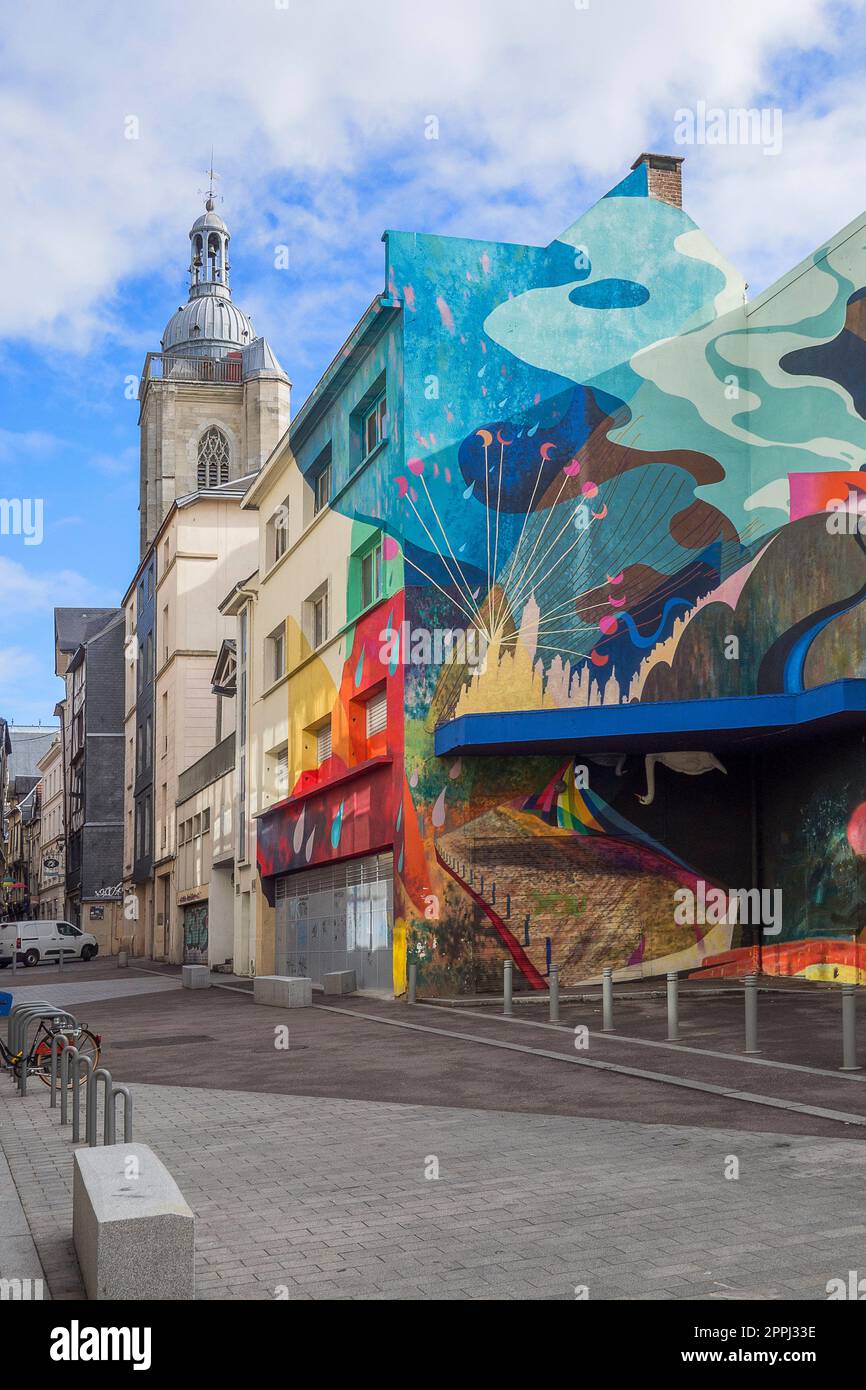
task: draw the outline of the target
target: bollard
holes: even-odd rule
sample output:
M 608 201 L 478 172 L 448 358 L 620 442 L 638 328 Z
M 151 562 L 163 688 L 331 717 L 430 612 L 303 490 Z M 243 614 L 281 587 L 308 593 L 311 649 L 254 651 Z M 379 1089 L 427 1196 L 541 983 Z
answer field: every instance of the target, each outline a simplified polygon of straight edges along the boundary
M 131 1143 L 133 1136 L 132 1126 L 133 1110 L 133 1100 L 131 1091 L 128 1087 L 121 1085 L 113 1088 L 111 1096 L 111 1119 L 109 1137 L 106 1142 L 112 1144 L 116 1143 L 116 1101 L 119 1096 L 124 1096 L 124 1143 Z
M 668 1024 L 667 1041 L 679 1041 L 678 1002 L 678 976 L 676 972 L 667 972 L 667 1006 Z
M 505 1016 L 511 1016 L 513 1012 L 513 961 L 509 959 L 504 962 L 503 967 L 504 995 L 504 1002 L 503 1011 Z
M 756 1055 L 760 1053 L 758 1046 L 758 976 L 753 974 L 745 977 L 744 983 L 745 991 L 745 1055 Z
M 417 981 L 417 963 L 413 960 L 409 965 L 408 974 L 407 997 L 407 1002 L 412 1005 L 416 1004 Z
M 857 1063 L 856 1022 L 856 986 L 852 984 L 844 984 L 842 988 L 843 1065 L 840 1069 L 844 1071 L 858 1071 L 862 1069 Z
M 549 1003 L 550 1009 L 549 1018 L 551 1023 L 559 1023 L 559 985 L 558 966 L 551 965 L 549 973 Z
M 603 968 L 602 993 L 603 1014 L 602 1023 L 602 1032 L 608 1032 L 614 1031 L 613 1018 L 613 991 L 612 968 Z

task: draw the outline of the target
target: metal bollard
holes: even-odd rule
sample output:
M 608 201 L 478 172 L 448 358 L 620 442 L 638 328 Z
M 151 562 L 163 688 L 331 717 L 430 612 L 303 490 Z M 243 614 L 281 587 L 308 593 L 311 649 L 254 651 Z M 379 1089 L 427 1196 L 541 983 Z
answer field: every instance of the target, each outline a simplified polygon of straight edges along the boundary
M 678 998 L 678 976 L 676 972 L 667 972 L 667 1010 L 668 1022 L 667 1041 L 679 1041 Z
M 407 996 L 407 1002 L 412 1005 L 416 1004 L 417 981 L 417 963 L 413 961 L 409 963 L 408 973 Z
M 503 1011 L 504 1015 L 509 1016 L 513 1015 L 513 961 L 509 959 L 504 962 L 503 967 L 503 974 L 504 996 Z
M 112 1144 L 116 1143 L 116 1101 L 119 1096 L 124 1096 L 124 1143 L 131 1143 L 133 1136 L 132 1124 L 133 1114 L 133 1100 L 131 1091 L 128 1087 L 121 1085 L 113 1088 L 111 1096 L 110 1116 L 111 1120 L 109 1134 L 109 1138 L 105 1141 Z
M 560 1019 L 559 1012 L 559 984 L 558 967 L 551 964 L 549 975 L 549 1018 L 551 1023 L 559 1023 Z
M 758 978 L 755 974 L 746 976 L 744 981 L 745 993 L 745 1055 L 756 1055 L 760 1053 L 758 1046 Z
M 613 991 L 612 968 L 604 968 L 602 984 L 602 1003 L 603 1007 L 602 1028 L 603 1033 L 614 1031 L 613 1018 Z
M 843 1065 L 840 1069 L 844 1071 L 858 1071 L 862 1069 L 857 1063 L 856 1014 L 856 986 L 852 984 L 844 984 L 842 990 Z

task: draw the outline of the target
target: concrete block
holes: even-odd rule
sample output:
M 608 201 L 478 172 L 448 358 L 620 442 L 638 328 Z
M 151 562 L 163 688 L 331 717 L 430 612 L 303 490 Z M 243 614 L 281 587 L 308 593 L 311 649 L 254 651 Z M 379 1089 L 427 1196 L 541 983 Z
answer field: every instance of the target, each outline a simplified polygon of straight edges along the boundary
M 312 980 L 306 977 L 286 977 L 274 976 L 257 976 L 254 981 L 254 1003 L 289 1008 L 312 1007 Z
M 182 966 L 182 987 L 190 989 L 208 988 L 212 985 L 210 967 L 204 964 L 190 964 Z
M 356 975 L 354 970 L 327 972 L 323 979 L 325 995 L 340 995 L 354 993 L 356 989 Z
M 134 1142 L 93 1148 L 82 1148 L 74 1152 L 73 1211 L 73 1241 L 89 1300 L 185 1300 L 194 1298 L 194 1215 L 167 1169 L 148 1146 Z

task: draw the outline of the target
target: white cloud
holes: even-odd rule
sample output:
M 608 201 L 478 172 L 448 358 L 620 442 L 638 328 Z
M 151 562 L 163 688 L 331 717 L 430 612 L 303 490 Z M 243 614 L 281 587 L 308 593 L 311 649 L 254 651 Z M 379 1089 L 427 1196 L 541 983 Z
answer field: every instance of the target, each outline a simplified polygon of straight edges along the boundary
M 468 235 L 547 241 L 584 209 L 587 185 L 603 190 L 657 134 L 671 129 L 674 109 L 699 100 L 749 106 L 771 81 L 772 61 L 811 46 L 837 52 L 841 41 L 832 24 L 839 8 L 818 0 L 733 0 L 715 7 L 684 0 L 595 0 L 582 11 L 567 0 L 439 0 L 431 6 L 396 0 L 290 0 L 289 5 L 210 0 L 205 9 L 152 0 L 145 25 L 134 5 L 42 0 L 4 15 L 7 74 L 0 98 L 0 174 L 4 189 L 4 293 L 0 300 L 0 334 L 85 349 L 98 334 L 119 332 L 111 296 L 123 277 L 152 271 L 182 285 L 184 238 L 213 141 L 233 229 L 264 248 L 275 239 L 266 221 L 275 174 L 302 181 L 313 194 L 312 211 L 292 216 L 300 246 L 316 238 L 312 262 L 342 260 L 350 276 L 362 238 L 365 261 L 384 226 L 405 224 Z M 858 94 L 829 87 L 812 109 L 786 117 L 784 153 L 776 160 L 703 148 L 689 161 L 688 200 L 726 251 L 771 269 L 772 256 L 754 254 L 766 239 L 802 256 L 802 231 L 826 219 L 828 233 L 847 217 L 860 187 Z M 424 140 L 424 120 L 433 113 L 440 121 L 439 141 Z M 130 116 L 140 123 L 139 139 L 124 138 Z M 370 185 L 362 197 L 357 177 L 367 171 Z
M 72 570 L 63 570 L 41 573 L 34 572 L 18 562 L 0 556 L 0 612 L 3 616 L 3 627 L 15 629 L 22 614 L 51 612 L 55 606 L 78 606 L 90 603 L 105 606 L 108 601 L 102 593 L 82 575 Z

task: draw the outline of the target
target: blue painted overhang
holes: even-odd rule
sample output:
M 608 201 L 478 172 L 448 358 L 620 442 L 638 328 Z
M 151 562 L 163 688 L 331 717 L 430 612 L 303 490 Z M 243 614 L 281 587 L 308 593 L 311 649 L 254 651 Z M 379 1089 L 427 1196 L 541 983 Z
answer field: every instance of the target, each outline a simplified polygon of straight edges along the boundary
M 797 693 L 726 697 L 682 701 L 470 714 L 440 724 L 435 731 L 436 755 L 461 754 L 526 755 L 577 750 L 656 751 L 742 746 L 743 751 L 770 748 L 800 739 L 853 730 L 866 731 L 866 679 L 843 679 Z

